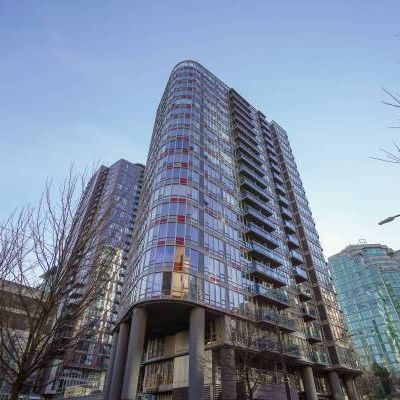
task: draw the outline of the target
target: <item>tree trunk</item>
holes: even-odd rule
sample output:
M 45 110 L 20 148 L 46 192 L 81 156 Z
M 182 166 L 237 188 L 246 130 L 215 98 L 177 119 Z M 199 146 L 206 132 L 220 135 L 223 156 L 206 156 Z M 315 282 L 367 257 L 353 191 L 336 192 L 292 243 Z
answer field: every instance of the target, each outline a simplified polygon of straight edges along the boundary
M 18 400 L 18 398 L 21 392 L 23 386 L 23 382 L 22 379 L 18 378 L 12 383 L 9 398 L 9 400 Z

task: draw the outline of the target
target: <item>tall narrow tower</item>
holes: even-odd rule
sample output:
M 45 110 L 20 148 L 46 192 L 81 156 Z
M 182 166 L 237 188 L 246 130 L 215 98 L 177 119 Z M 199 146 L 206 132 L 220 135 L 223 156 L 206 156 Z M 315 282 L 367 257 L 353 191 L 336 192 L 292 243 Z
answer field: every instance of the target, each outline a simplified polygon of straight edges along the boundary
M 157 112 L 129 258 L 127 276 L 124 283 L 118 326 L 114 334 L 112 358 L 104 393 L 104 399 L 134 399 L 143 394 L 155 399 L 245 399 L 249 394 L 262 396 L 264 392 L 277 398 L 304 398 L 316 400 L 319 395 L 342 399 L 345 386 L 350 400 L 357 400 L 354 379 L 358 372 L 357 364 L 350 349 L 326 264 L 286 133 L 277 123 L 268 121 L 265 116 L 235 91 L 227 86 L 197 62 L 184 61 L 173 69 Z
M 68 350 L 63 360 L 55 360 L 55 367 L 48 371 L 47 379 L 50 383 L 45 390 L 46 395 L 58 398 L 68 398 L 90 394 L 103 389 L 104 381 L 109 359 L 113 329 L 116 321 L 124 276 L 125 272 L 127 252 L 131 242 L 132 232 L 143 176 L 144 166 L 140 164 L 134 164 L 122 159 L 107 167 L 101 166 L 91 178 L 85 190 L 84 197 L 81 207 L 77 212 L 81 220 L 72 236 L 78 241 L 93 224 L 102 224 L 98 234 L 104 237 L 97 238 L 100 245 L 93 246 L 92 253 L 101 252 L 96 247 L 105 246 L 113 248 L 119 254 L 108 267 L 113 271 L 111 281 L 107 283 L 106 291 L 103 297 L 98 301 L 82 316 L 82 320 L 90 319 L 94 325 L 96 332 L 78 346 Z M 80 263 L 77 267 L 78 273 L 80 268 L 91 268 L 85 262 Z M 83 321 L 76 321 L 77 327 Z

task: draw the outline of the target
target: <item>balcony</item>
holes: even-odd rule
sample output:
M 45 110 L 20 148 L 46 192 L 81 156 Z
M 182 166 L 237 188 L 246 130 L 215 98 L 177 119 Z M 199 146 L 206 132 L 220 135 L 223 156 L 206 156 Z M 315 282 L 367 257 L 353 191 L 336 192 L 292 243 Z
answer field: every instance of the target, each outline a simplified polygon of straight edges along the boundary
M 290 250 L 289 253 L 289 255 L 293 265 L 296 266 L 303 264 L 303 259 L 302 255 L 298 252 L 294 250 Z
M 322 337 L 320 330 L 314 327 L 308 327 L 307 329 L 306 327 L 305 333 L 306 339 L 310 342 L 317 343 L 315 342 L 320 342 L 323 340 Z
M 293 268 L 293 275 L 294 273 L 295 282 L 298 283 L 308 281 L 308 278 L 307 273 L 304 269 L 299 266 L 297 266 Z
M 279 344 L 277 340 L 272 338 L 262 337 L 255 340 L 255 347 L 260 351 L 264 351 L 279 352 Z M 290 357 L 300 358 L 300 349 L 298 345 L 293 343 L 287 343 L 285 342 L 281 344 L 284 354 Z
M 293 214 L 292 213 L 288 208 L 281 206 L 281 211 L 282 217 L 287 219 L 291 219 L 293 218 Z
M 264 190 L 268 185 L 268 181 L 267 181 L 263 178 L 257 175 L 257 172 L 250 168 L 244 164 L 239 165 L 239 171 L 242 175 L 246 176 L 250 179 L 255 181 L 256 182 L 258 186 L 262 187 Z
M 286 308 L 290 307 L 289 297 L 286 292 L 280 291 L 280 290 L 265 286 L 256 283 L 249 288 L 250 294 L 251 292 L 252 297 L 276 306 L 278 308 Z
M 245 163 L 249 166 L 254 169 L 255 172 L 261 176 L 264 176 L 265 174 L 264 170 L 262 169 L 262 165 L 256 163 L 253 158 L 251 158 L 242 153 L 239 153 L 237 156 L 238 160 Z
M 316 309 L 308 305 L 305 305 L 301 306 L 301 311 L 303 315 L 303 319 L 308 322 L 309 321 L 316 320 L 317 318 L 317 313 Z
M 260 244 L 254 241 L 251 241 L 250 244 L 251 248 L 250 251 L 255 258 L 258 259 L 262 259 L 260 260 L 265 261 L 268 263 L 272 266 L 277 267 L 283 264 L 283 257 L 279 254 L 274 251 L 269 249 L 263 245 Z
M 251 192 L 265 201 L 268 201 L 269 197 L 265 190 L 255 182 L 244 176 L 240 176 L 240 183 L 241 187 L 246 189 L 246 188 Z
M 303 301 L 308 301 L 312 299 L 312 290 L 308 287 L 301 284 L 297 286 L 298 292 L 298 296 L 300 301 L 305 302 Z
M 255 153 L 259 154 L 260 153 L 260 149 L 258 148 L 256 142 L 255 144 L 252 140 L 251 141 L 247 135 L 243 134 L 243 131 L 237 127 L 235 127 L 235 131 L 237 132 L 236 139 L 236 140 L 240 140 L 242 142 L 247 146 Z
M 258 262 L 254 261 L 249 265 L 248 271 L 258 279 L 272 284 L 277 287 L 281 287 L 288 284 L 288 280 L 286 276 L 277 272 L 277 271 L 268 266 Z
M 247 204 L 249 203 L 253 205 L 255 205 L 259 207 L 269 216 L 273 214 L 275 210 L 274 209 L 271 205 L 267 203 L 257 196 L 256 196 L 249 192 L 245 191 L 242 194 L 242 201 L 246 202 Z
M 253 221 L 263 226 L 267 231 L 272 232 L 275 230 L 276 226 L 274 222 L 268 219 L 269 218 L 268 216 L 253 208 L 248 206 L 244 206 L 243 209 L 244 213 L 244 217 L 249 221 Z
M 271 234 L 261 227 L 251 222 L 246 225 L 246 232 L 249 236 L 257 239 L 268 244 L 271 248 L 275 249 L 275 248 L 279 247 L 279 241 L 275 236 Z
M 292 235 L 288 235 L 287 238 L 288 245 L 289 249 L 298 249 L 300 247 L 300 243 L 296 236 Z
M 240 112 L 234 112 L 232 115 L 233 119 L 233 123 L 234 125 L 238 125 L 252 134 L 252 136 L 256 134 L 255 127 L 252 122 L 250 122 L 248 117 L 244 117 Z
M 282 332 L 292 332 L 296 331 L 295 320 L 284 317 L 272 311 L 268 310 L 260 310 L 256 315 L 256 320 L 261 324 L 272 326 L 278 326 Z
M 233 106 L 232 113 L 233 117 L 237 117 L 237 116 L 246 121 L 246 123 L 247 123 L 254 128 L 256 128 L 255 127 L 251 113 L 248 112 L 241 108 Z
M 287 207 L 289 206 L 289 202 L 288 199 L 284 196 L 280 194 L 278 194 L 278 200 L 279 204 Z
M 275 187 L 278 194 L 282 194 L 284 195 L 286 194 L 286 190 L 284 186 L 278 183 L 275 183 Z
M 279 173 L 281 172 L 279 166 L 279 162 L 277 158 L 273 155 L 269 154 L 269 157 L 270 161 L 273 161 L 273 163 L 271 163 L 271 168 L 272 172 L 276 172 Z
M 253 149 L 253 147 L 248 146 L 243 140 L 240 140 L 236 141 L 236 147 L 239 151 L 244 152 L 250 156 L 254 158 L 256 158 L 260 156 L 259 152 L 257 150 L 256 153 Z
M 290 221 L 284 220 L 286 221 L 283 221 L 284 228 L 287 233 L 296 233 L 296 229 L 294 224 Z
M 246 138 L 245 139 L 243 135 L 241 136 L 237 135 L 236 137 L 237 141 L 236 142 L 239 147 L 246 150 L 247 152 L 257 156 L 261 155 L 260 154 L 260 150 L 257 146 L 252 143 Z
M 284 184 L 284 181 L 280 174 L 281 173 L 278 173 L 274 171 L 272 172 L 274 173 L 272 173 L 274 181 L 281 184 Z
M 230 94 L 230 98 L 233 102 L 236 106 L 237 105 L 242 108 L 245 113 L 251 114 L 251 109 L 249 103 L 235 91 L 231 89 Z
M 310 351 L 310 359 L 314 362 L 320 364 L 326 365 L 329 364 L 329 360 L 327 354 L 323 352 L 319 351 Z

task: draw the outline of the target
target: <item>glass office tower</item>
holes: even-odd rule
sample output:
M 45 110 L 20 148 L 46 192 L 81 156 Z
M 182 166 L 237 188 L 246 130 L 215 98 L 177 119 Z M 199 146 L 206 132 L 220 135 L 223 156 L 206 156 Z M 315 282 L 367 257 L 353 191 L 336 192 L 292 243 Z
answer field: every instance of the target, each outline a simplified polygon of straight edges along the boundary
M 113 330 L 116 320 L 125 270 L 126 256 L 131 240 L 133 227 L 144 170 L 144 166 L 140 164 L 134 164 L 122 159 L 107 167 L 102 165 L 91 178 L 85 190 L 83 203 L 77 213 L 82 221 L 71 235 L 78 240 L 92 224 L 100 224 L 104 226 L 98 230 L 105 238 L 99 238 L 102 247 L 108 246 L 117 251 L 117 255 L 109 267 L 115 277 L 108 283 L 105 295 L 88 310 L 82 318 L 86 322 L 89 318 L 97 332 L 89 337 L 76 348 L 68 350 L 63 360 L 54 361 L 55 367 L 48 371 L 47 381 L 50 382 L 44 391 L 47 396 L 57 398 L 65 398 L 76 397 L 102 391 L 109 358 Z M 86 262 L 82 262 L 77 268 L 87 268 Z M 102 249 L 96 249 L 92 250 L 101 253 Z
M 332 271 L 334 283 L 337 290 L 338 298 L 340 304 L 355 347 L 365 367 L 370 367 L 372 363 L 377 363 L 395 372 L 400 372 L 400 255 L 389 248 L 378 244 L 360 244 L 346 247 L 343 251 L 329 258 L 329 265 Z
M 357 398 L 354 379 L 358 372 L 353 353 L 349 347 L 327 267 L 286 133 L 277 123 L 268 121 L 265 115 L 197 62 L 185 61 L 174 67 L 158 108 L 146 168 L 126 280 L 124 284 L 118 326 L 114 334 L 111 366 L 108 372 L 104 394 L 105 399 L 135 399 L 139 396 L 150 399 L 239 399 L 249 395 L 241 377 L 243 368 L 248 368 L 259 381 L 255 394 L 271 393 L 278 398 L 286 398 L 283 380 L 289 381 L 292 398 L 342 398 L 345 389 L 352 400 Z M 243 366 L 243 353 L 251 354 L 249 365 Z M 237 341 L 238 336 L 250 340 L 245 346 Z

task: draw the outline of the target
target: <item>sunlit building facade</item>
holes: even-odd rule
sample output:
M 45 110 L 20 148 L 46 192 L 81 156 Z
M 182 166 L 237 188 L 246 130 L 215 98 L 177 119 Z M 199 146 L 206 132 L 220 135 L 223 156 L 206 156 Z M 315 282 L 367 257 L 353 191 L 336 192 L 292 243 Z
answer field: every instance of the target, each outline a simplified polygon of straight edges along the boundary
M 134 164 L 122 159 L 116 162 L 109 167 L 101 166 L 91 178 L 85 190 L 84 197 L 81 207 L 77 212 L 80 217 L 81 221 L 73 235 L 77 239 L 87 231 L 92 224 L 100 224 L 98 242 L 100 246 L 112 249 L 115 256 L 110 261 L 109 269 L 112 279 L 107 283 L 106 294 L 88 309 L 82 319 L 86 321 L 90 320 L 95 332 L 76 348 L 68 350 L 63 360 L 54 360 L 55 367 L 49 370 L 46 378 L 49 383 L 45 389 L 45 395 L 57 398 L 71 398 L 102 392 L 109 359 L 112 337 L 112 332 L 117 318 L 123 280 L 125 274 L 127 253 L 131 243 L 133 224 L 135 219 L 144 170 L 144 166 L 140 164 Z M 93 246 L 92 253 L 104 251 Z M 79 268 L 87 268 L 86 263 L 77 266 L 79 274 Z
M 284 129 L 269 120 L 240 95 L 195 61 L 185 61 L 174 67 L 158 108 L 147 163 L 123 290 L 118 325 L 114 335 L 110 366 L 105 384 L 104 399 L 245 399 L 251 389 L 257 397 L 267 392 L 278 398 L 286 398 L 283 382 L 287 382 L 293 399 L 342 398 L 346 392 L 351 400 L 357 399 L 354 382 L 358 366 L 348 342 L 328 270 L 295 161 Z M 247 367 L 258 384 L 249 389 L 240 377 Z M 245 366 L 243 359 L 252 360 Z
M 395 372 L 400 372 L 400 255 L 386 246 L 378 244 L 359 244 L 346 247 L 343 251 L 329 258 L 329 264 L 333 276 L 334 284 L 337 290 L 338 299 L 344 314 L 344 318 L 350 331 L 355 348 L 360 355 L 360 359 L 366 368 L 370 367 L 374 362 Z

